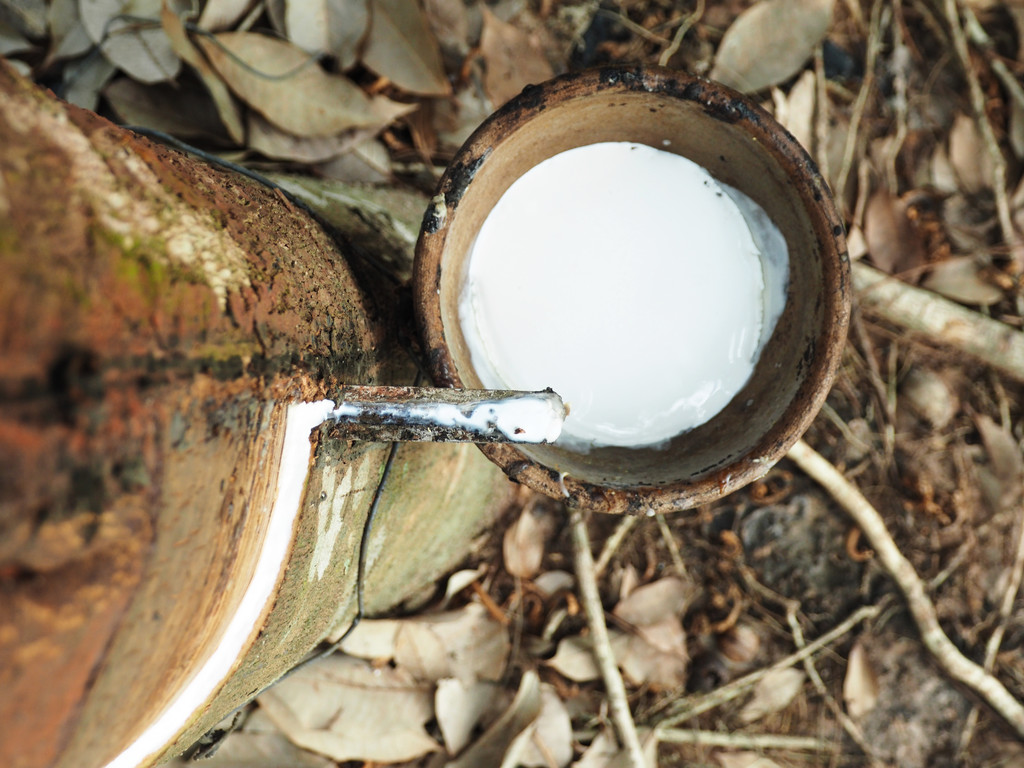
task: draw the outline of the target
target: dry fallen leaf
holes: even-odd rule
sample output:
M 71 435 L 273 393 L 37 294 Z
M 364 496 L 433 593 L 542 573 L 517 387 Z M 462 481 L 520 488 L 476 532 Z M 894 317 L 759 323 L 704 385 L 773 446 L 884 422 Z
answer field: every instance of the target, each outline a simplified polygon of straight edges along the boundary
M 461 751 L 468 742 L 472 731 L 495 697 L 496 684 L 488 682 L 477 682 L 466 686 L 456 678 L 446 678 L 438 681 L 435 697 L 435 715 L 449 755 L 454 755 Z
M 93 43 L 81 21 L 78 0 L 51 0 L 48 13 L 50 37 L 50 45 L 47 60 L 48 65 L 52 62 L 81 55 L 90 49 Z
M 955 754 L 960 743 L 960 735 L 971 705 L 962 693 L 935 671 L 933 661 L 918 639 L 902 636 L 890 626 L 865 632 L 860 636 L 877 677 L 879 695 L 875 706 L 857 722 L 865 739 L 882 765 L 912 768 L 931 768 L 951 763 L 948 758 Z M 951 765 L 965 765 L 969 760 L 953 760 Z M 978 561 L 982 556 L 976 555 L 968 561 Z
M 1024 470 L 1024 462 L 1019 444 L 1010 432 L 984 413 L 976 417 L 976 424 L 989 457 L 989 461 L 995 473 L 1001 480 L 1014 481 L 1019 481 Z
M 481 605 L 471 603 L 460 610 L 442 614 L 426 615 L 403 622 L 396 637 L 395 664 L 413 669 L 418 674 L 435 681 L 444 677 L 456 677 L 468 684 L 477 680 L 498 680 L 504 673 L 510 647 L 507 628 L 493 619 Z M 426 632 L 439 640 L 439 645 L 434 645 Z M 444 653 L 443 659 L 435 654 L 439 647 Z M 422 639 L 423 645 L 417 645 Z
M 402 621 L 395 619 L 363 619 L 345 638 L 339 649 L 349 655 L 369 660 L 390 660 L 394 658 L 396 636 Z M 328 641 L 336 643 L 339 637 L 327 637 Z M 339 631 L 344 632 L 347 628 Z
M 273 733 L 253 733 L 242 731 L 232 733 L 218 748 L 212 756 L 204 758 L 198 762 L 179 758 L 168 764 L 167 768 L 195 768 L 200 765 L 204 768 L 281 768 L 285 765 L 289 768 L 334 768 L 337 764 L 332 760 L 297 747 L 278 731 Z
M 623 768 L 631 764 L 631 759 L 627 751 L 619 747 L 617 740 L 610 730 L 602 729 L 587 748 L 579 760 L 572 764 L 572 768 Z M 657 768 L 657 739 L 651 737 L 649 729 L 638 728 L 646 768 Z
M 197 86 L 173 86 L 169 84 L 144 85 L 127 77 L 120 77 L 106 86 L 103 95 L 123 124 L 145 126 L 180 138 L 201 137 L 224 137 L 224 129 L 212 100 Z
M 434 614 L 426 614 L 403 620 L 364 620 L 344 641 L 341 648 L 345 653 L 369 659 L 394 660 L 396 667 L 406 671 L 421 681 L 431 682 L 455 676 L 467 686 L 478 680 L 496 680 L 503 675 L 510 647 L 507 629 L 492 618 L 482 606 L 471 603 L 458 610 Z
M 79 0 L 79 12 L 84 26 L 91 40 L 100 46 L 102 53 L 113 65 L 140 82 L 153 83 L 171 80 L 178 74 L 181 63 L 169 40 L 159 26 L 139 24 L 134 18 L 158 19 L 163 5 L 162 0 Z
M 469 15 L 464 0 L 424 0 L 424 8 L 430 27 L 443 51 L 447 54 L 462 59 L 469 51 Z
M 852 225 L 847 235 L 847 246 L 850 260 L 856 262 L 868 254 L 868 248 L 863 231 L 859 226 Z
M 445 74 L 438 44 L 421 9 L 415 0 L 371 0 L 372 19 L 362 55 L 362 62 L 376 73 L 387 78 L 396 86 L 411 93 L 430 96 L 444 96 L 450 94 L 451 89 Z
M 47 30 L 47 9 L 45 0 L 4 0 L 0 5 L 0 14 L 11 27 L 18 33 L 26 37 L 37 39 L 45 37 Z
M 204 30 L 215 32 L 232 29 L 255 4 L 256 0 L 208 0 L 204 5 L 196 26 Z
M 285 26 L 288 38 L 294 44 L 310 53 L 324 52 L 336 56 L 340 69 L 347 69 L 356 63 L 359 46 L 369 28 L 370 18 L 368 0 L 287 0 L 285 7 Z
M 635 685 L 648 686 L 655 690 L 672 690 L 680 688 L 686 683 L 689 659 L 686 647 L 686 634 L 678 618 L 670 616 L 658 622 L 636 627 L 636 635 L 630 635 L 624 649 L 615 653 L 617 662 L 626 677 Z
M 716 644 L 723 657 L 730 663 L 742 668 L 752 664 L 761 649 L 761 636 L 752 626 L 743 622 L 736 624 L 717 638 Z
M 890 274 L 899 274 L 919 267 L 925 263 L 926 254 L 924 246 L 913 224 L 907 215 L 906 205 L 900 199 L 881 187 L 871 197 L 865 211 L 864 233 L 872 263 L 881 270 Z
M 256 33 L 234 32 L 215 35 L 214 39 L 198 38 L 198 42 L 212 65 L 235 93 L 277 127 L 298 136 L 331 136 L 353 128 L 383 127 L 394 118 L 394 104 L 385 99 L 372 100 L 356 85 L 342 76 L 328 74 L 305 52 L 289 43 Z
M 478 768 L 478 766 L 498 766 L 512 743 L 538 716 L 541 705 L 540 684 L 536 672 L 529 670 L 523 674 L 516 696 L 505 712 L 473 743 L 455 760 L 447 764 L 446 768 Z
M 836 190 L 839 182 L 839 177 L 844 165 L 845 145 L 851 129 L 849 117 L 843 113 L 838 113 L 834 111 L 830 113 L 824 139 L 824 146 L 816 145 L 814 149 L 813 157 L 826 174 L 826 179 L 832 188 Z M 844 206 L 851 213 L 855 204 L 852 193 L 855 186 L 847 181 L 844 194 L 835 191 L 837 204 Z
M 942 202 L 942 215 L 944 228 L 953 247 L 965 253 L 984 252 L 998 235 L 998 224 L 993 197 L 986 195 L 971 195 L 952 192 Z
M 483 25 L 480 43 L 481 54 L 486 64 L 484 85 L 488 98 L 494 107 L 498 107 L 522 91 L 525 86 L 542 82 L 553 77 L 553 71 L 536 40 L 527 33 L 512 25 L 502 21 L 485 7 L 481 7 Z
M 709 77 L 746 93 L 751 93 L 786 80 L 798 72 L 824 38 L 831 23 L 833 0 L 763 0 L 746 9 L 724 33 Z
M 405 621 L 400 623 L 395 642 L 395 665 L 410 673 L 414 679 L 423 682 L 432 682 L 455 675 L 456 671 L 453 667 L 445 642 L 432 626 L 420 622 Z M 461 677 L 469 682 L 472 678 Z
M 988 456 L 990 469 L 998 484 L 998 504 L 1003 509 L 1013 509 L 1019 505 L 1022 493 L 1022 480 L 1024 480 L 1024 457 L 1019 444 L 1010 432 L 984 413 L 975 417 L 975 422 Z
M 541 592 L 547 596 L 550 597 L 563 590 L 572 590 L 576 582 L 574 575 L 568 572 L 557 570 L 551 570 L 538 575 L 534 581 L 534 586 Z
M 515 764 L 527 768 L 549 768 L 553 765 L 563 768 L 568 765 L 573 756 L 573 737 L 571 720 L 566 707 L 552 685 L 542 684 L 540 712 L 535 720 L 514 742 L 505 758 L 505 764 L 510 763 L 510 758 L 514 756 Z
M 35 47 L 30 41 L 16 30 L 6 24 L 0 18 L 0 56 L 9 56 L 31 50 Z
M 316 174 L 326 180 L 336 180 L 345 183 L 352 183 L 382 185 L 392 181 L 390 156 L 386 146 L 379 140 L 364 141 L 346 153 L 314 166 Z
M 846 673 L 843 684 L 843 698 L 848 712 L 853 719 L 859 719 L 873 708 L 877 702 L 879 693 L 877 677 L 866 651 L 863 643 L 858 640 L 851 649 L 848 660 Z
M 944 430 L 959 411 L 959 401 L 942 376 L 931 369 L 920 367 L 914 367 L 909 370 L 901 383 L 899 403 L 904 404 L 926 421 L 934 430 Z
M 274 31 L 283 38 L 287 37 L 285 22 L 286 0 L 265 0 L 266 13 L 269 20 Z
M 1024 178 L 1022 178 L 1012 196 L 1010 202 L 1012 213 L 1014 223 L 1019 230 L 1024 230 Z
M 383 762 L 399 762 L 416 758 L 438 749 L 439 745 L 427 735 L 423 725 L 433 716 L 432 694 L 429 688 L 418 686 L 404 670 L 376 667 L 364 661 L 336 654 L 300 669 L 261 695 L 258 700 L 260 707 L 294 744 L 337 760 L 369 760 Z
M 549 666 L 568 679 L 577 682 L 585 682 L 598 679 L 600 675 L 600 671 L 594 658 L 592 644 L 588 639 L 577 636 L 564 637 L 559 643 L 555 655 L 544 663 Z M 610 634 L 614 631 L 609 629 Z
M 1004 299 L 1003 290 L 982 278 L 978 264 L 971 256 L 951 258 L 934 265 L 922 284 L 924 288 L 961 303 L 984 306 L 990 306 Z
M 626 564 L 625 566 L 617 565 L 613 571 L 610 580 L 613 585 L 617 584 L 617 590 L 620 603 L 628 598 L 632 593 L 640 584 L 640 577 L 636 568 L 630 564 Z
M 792 667 L 770 671 L 756 684 L 752 696 L 739 713 L 740 722 L 748 724 L 785 708 L 802 689 L 805 677 L 803 672 Z
M 958 191 L 958 181 L 953 167 L 950 162 L 948 154 L 944 146 L 940 144 L 935 149 L 932 155 L 929 170 L 929 180 L 932 187 L 940 193 L 953 193 Z
M 440 101 L 435 104 L 435 129 L 440 140 L 453 147 L 460 147 L 478 126 L 494 111 L 491 103 L 484 93 L 483 86 L 479 83 L 471 81 L 467 87 L 462 89 L 450 100 Z
M 98 105 L 100 93 L 117 71 L 114 65 L 101 55 L 83 58 L 69 64 L 63 71 L 62 80 L 63 84 L 62 97 L 68 102 L 90 110 L 95 110 Z
M 314 163 L 323 162 L 347 152 L 375 135 L 376 129 L 356 129 L 332 136 L 300 137 L 279 129 L 253 111 L 247 115 L 248 147 L 269 158 L 295 161 L 305 163 Z
M 454 572 L 447 580 L 443 605 L 447 605 L 448 601 L 464 589 L 468 587 L 475 582 L 479 581 L 487 572 L 486 564 L 482 564 L 475 569 L 465 569 Z
M 559 643 L 555 655 L 544 663 L 565 677 L 576 682 L 585 682 L 598 679 L 601 675 L 594 656 L 592 643 L 590 637 L 570 636 L 562 639 Z M 618 659 L 627 652 L 631 636 L 610 626 L 608 630 L 614 656 Z
M 612 646 L 618 664 L 628 679 L 636 685 L 649 685 L 658 689 L 676 689 L 685 683 L 689 662 L 686 646 L 686 636 L 680 619 L 695 594 L 693 588 L 680 578 L 668 577 L 634 589 L 615 606 L 614 615 L 634 628 L 632 633 L 611 632 Z M 596 678 L 598 673 L 590 654 L 590 641 L 578 638 L 565 638 L 548 664 L 567 677 L 577 681 Z
M 232 140 L 239 144 L 244 143 L 245 132 L 239 107 L 223 80 L 217 75 L 189 38 L 183 19 L 173 11 L 169 4 L 163 4 L 160 17 L 163 30 L 176 54 L 197 72 L 210 94 L 216 106 L 220 119 Z
M 614 615 L 623 620 L 636 626 L 655 624 L 669 617 L 681 617 L 695 595 L 695 588 L 677 577 L 668 577 L 637 588 L 615 606 Z
M 966 115 L 958 115 L 954 121 L 949 134 L 948 158 L 963 191 L 974 193 L 991 187 L 993 177 L 991 159 L 986 149 L 980 132 L 974 120 Z
M 602 729 L 586 749 L 580 759 L 573 764 L 573 768 L 610 768 L 613 760 L 619 753 L 619 748 L 615 737 L 606 730 Z
M 780 121 L 783 125 L 803 147 L 809 150 L 813 145 L 815 108 L 817 92 L 817 80 L 814 71 L 806 71 L 797 80 L 790 90 L 786 103 L 786 118 Z
M 539 572 L 544 553 L 546 541 L 552 530 L 551 517 L 536 514 L 528 508 L 523 510 L 518 519 L 507 529 L 503 538 L 503 559 L 508 573 L 519 578 L 530 579 Z

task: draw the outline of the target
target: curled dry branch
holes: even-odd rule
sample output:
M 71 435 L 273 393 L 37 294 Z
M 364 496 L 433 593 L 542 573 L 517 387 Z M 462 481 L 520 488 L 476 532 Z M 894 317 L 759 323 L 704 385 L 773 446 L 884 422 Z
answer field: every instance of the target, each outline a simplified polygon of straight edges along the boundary
M 921 635 L 922 642 L 946 674 L 953 680 L 970 688 L 1011 726 L 1020 737 L 1024 739 L 1024 708 L 997 678 L 962 654 L 944 632 L 939 624 L 935 608 L 918 574 L 896 545 L 878 512 L 853 484 L 848 481 L 832 464 L 801 440 L 787 454 L 804 472 L 827 491 L 852 518 L 872 544 L 878 560 L 896 583 L 906 601 L 908 609 Z
M 610 711 L 618 738 L 626 753 L 630 768 L 646 768 L 646 762 L 638 734 L 630 710 L 623 680 L 618 670 L 604 618 L 604 611 L 599 594 L 587 523 L 580 511 L 576 508 L 571 514 L 575 567 L 581 598 L 591 633 L 595 658 L 606 688 Z

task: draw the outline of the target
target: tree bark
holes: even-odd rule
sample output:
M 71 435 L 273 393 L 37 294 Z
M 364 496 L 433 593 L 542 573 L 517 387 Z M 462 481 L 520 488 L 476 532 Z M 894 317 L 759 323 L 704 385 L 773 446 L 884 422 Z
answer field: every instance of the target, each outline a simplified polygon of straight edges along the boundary
M 16 767 L 102 765 L 120 753 L 177 695 L 217 645 L 252 579 L 274 504 L 288 404 L 328 398 L 346 384 L 410 384 L 415 368 L 401 346 L 392 296 L 366 291 L 373 279 L 358 270 L 318 224 L 273 189 L 130 134 L 93 114 L 57 101 L 0 64 L 0 763 Z M 319 640 L 352 620 L 358 541 L 389 445 L 341 440 L 314 429 L 309 473 L 277 585 L 231 674 L 145 763 L 179 751 L 308 653 Z M 470 446 L 419 445 L 400 449 L 369 550 L 368 609 L 381 612 L 409 597 L 463 557 L 469 542 L 508 497 L 509 483 Z

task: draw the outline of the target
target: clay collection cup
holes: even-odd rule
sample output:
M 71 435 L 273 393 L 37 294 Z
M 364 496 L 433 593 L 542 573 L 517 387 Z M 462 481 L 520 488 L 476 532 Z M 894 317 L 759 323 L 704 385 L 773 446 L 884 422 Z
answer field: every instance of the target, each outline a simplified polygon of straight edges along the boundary
M 486 120 L 461 148 L 446 171 L 424 219 L 417 247 L 414 280 L 415 313 L 432 377 L 439 387 L 482 388 L 460 327 L 458 305 L 475 236 L 494 205 L 516 179 L 547 158 L 570 149 L 599 142 L 635 142 L 680 154 L 704 167 L 713 177 L 745 193 L 765 210 L 784 234 L 789 250 L 789 281 L 786 306 L 747 384 L 720 413 L 661 448 L 597 447 L 584 454 L 555 445 L 519 446 L 492 443 L 480 449 L 512 479 L 572 505 L 603 512 L 650 514 L 681 510 L 712 501 L 764 475 L 805 431 L 825 400 L 843 351 L 850 311 L 850 278 L 844 231 L 826 184 L 808 154 L 769 114 L 734 91 L 709 81 L 662 68 L 604 68 L 565 75 L 526 89 Z M 664 355 L 686 354 L 666 343 Z M 610 350 L 607 365 L 621 364 Z

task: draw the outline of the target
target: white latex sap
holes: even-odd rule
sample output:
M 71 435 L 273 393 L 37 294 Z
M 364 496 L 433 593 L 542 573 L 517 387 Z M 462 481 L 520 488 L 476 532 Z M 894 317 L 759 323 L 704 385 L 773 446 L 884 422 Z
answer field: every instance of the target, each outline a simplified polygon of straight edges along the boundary
M 401 422 L 456 427 L 472 433 L 488 434 L 496 430 L 509 442 L 538 443 L 553 443 L 560 435 L 565 416 L 560 402 L 553 402 L 551 398 L 530 393 L 523 393 L 500 401 L 483 401 L 469 407 L 446 403 L 412 402 L 374 408 L 374 414 Z M 364 411 L 363 405 L 343 403 L 330 413 L 331 418 L 359 417 Z
M 580 450 L 599 445 L 636 446 L 658 445 L 707 421 L 724 408 L 747 381 L 784 307 L 788 280 L 788 254 L 784 236 L 759 205 L 739 191 L 719 183 L 699 165 L 677 155 L 639 144 L 611 142 L 578 147 L 547 159 L 516 180 L 487 217 L 473 247 L 459 305 L 460 323 L 474 366 L 485 388 L 534 390 L 552 387 L 571 408 L 558 443 Z

